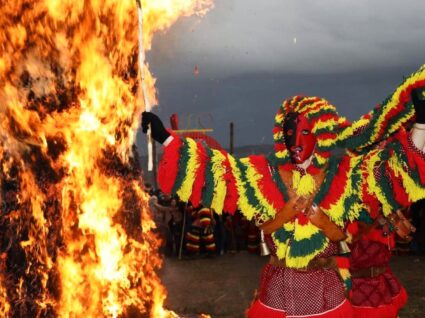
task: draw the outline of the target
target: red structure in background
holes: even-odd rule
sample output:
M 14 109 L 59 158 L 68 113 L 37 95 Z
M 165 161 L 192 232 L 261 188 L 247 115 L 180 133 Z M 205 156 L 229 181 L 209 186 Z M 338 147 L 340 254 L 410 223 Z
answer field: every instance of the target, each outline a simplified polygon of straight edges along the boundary
M 179 133 L 184 137 L 188 137 L 193 139 L 197 141 L 204 141 L 210 148 L 218 150 L 222 150 L 222 148 L 220 144 L 213 138 L 207 135 L 203 132 L 199 132 L 193 131 L 194 132 L 189 132 Z
M 171 129 L 174 130 L 178 130 L 179 128 L 179 124 L 178 115 L 174 113 L 170 117 L 170 121 Z
M 191 138 L 197 141 L 204 141 L 210 148 L 218 150 L 223 150 L 222 146 L 213 138 L 207 135 L 207 132 L 211 132 L 214 130 L 210 129 L 179 129 L 179 120 L 178 115 L 174 113 L 170 117 L 170 124 L 173 131 L 185 138 Z

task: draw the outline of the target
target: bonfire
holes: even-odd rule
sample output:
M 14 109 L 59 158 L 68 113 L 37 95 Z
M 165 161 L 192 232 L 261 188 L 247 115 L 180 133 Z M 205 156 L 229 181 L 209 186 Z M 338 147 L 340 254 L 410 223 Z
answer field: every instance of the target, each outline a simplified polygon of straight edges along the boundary
M 152 230 L 155 226 L 146 204 L 147 196 L 142 189 L 142 173 L 134 147 L 136 133 L 147 99 L 152 105 L 157 104 L 153 77 L 146 62 L 139 66 L 139 32 L 136 0 L 17 0 L 3 2 L 0 8 L 0 187 L 0 317 L 175 317 L 174 313 L 163 308 L 166 292 L 155 271 L 162 265 L 158 252 L 159 240 Z M 143 50 L 150 50 L 153 35 L 168 28 L 181 16 L 204 15 L 213 4 L 206 0 L 147 0 L 140 3 L 143 13 Z M 140 68 L 145 73 L 141 81 Z

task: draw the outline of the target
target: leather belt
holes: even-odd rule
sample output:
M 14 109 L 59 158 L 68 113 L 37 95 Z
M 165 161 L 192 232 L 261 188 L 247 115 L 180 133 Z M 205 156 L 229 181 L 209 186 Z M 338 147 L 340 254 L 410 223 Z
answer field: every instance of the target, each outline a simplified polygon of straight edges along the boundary
M 387 267 L 381 266 L 373 266 L 371 267 L 353 270 L 350 270 L 351 276 L 353 278 L 373 278 L 378 276 L 386 272 L 387 271 Z
M 287 267 L 286 264 L 286 263 L 285 259 L 280 260 L 277 256 L 272 255 L 270 256 L 270 260 L 269 262 L 271 265 L 284 268 Z

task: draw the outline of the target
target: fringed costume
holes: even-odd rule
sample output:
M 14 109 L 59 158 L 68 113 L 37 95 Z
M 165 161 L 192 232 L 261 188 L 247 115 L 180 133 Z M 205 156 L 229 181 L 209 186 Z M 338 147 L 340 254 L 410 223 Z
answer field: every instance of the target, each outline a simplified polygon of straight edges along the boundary
M 191 215 L 193 221 L 190 229 L 186 235 L 186 251 L 193 253 L 200 253 L 201 249 L 201 242 L 208 253 L 213 253 L 216 251 L 216 247 L 215 240 L 213 232 L 212 227 L 214 220 L 211 209 L 204 207 L 192 210 L 192 217 Z
M 420 69 L 405 80 L 388 99 L 357 121 L 351 123 L 337 113 L 335 107 L 322 98 L 296 96 L 285 101 L 277 112 L 274 129 L 275 153 L 269 156 L 254 156 L 238 159 L 225 152 L 211 149 L 188 138 L 184 139 L 177 136 L 165 147 L 159 170 L 159 181 L 161 189 L 166 193 L 177 194 L 181 200 L 210 207 L 218 213 L 224 212 L 233 213 L 237 208 L 249 219 L 254 219 L 264 232 L 272 252 L 271 262 L 262 271 L 259 297 L 248 311 L 248 318 L 282 318 L 289 317 L 342 318 L 352 317 L 351 307 L 345 297 L 351 283 L 348 269 L 349 265 L 347 257 L 339 256 L 338 241 L 344 239 L 343 232 L 347 223 L 356 220 L 369 213 L 368 204 L 373 201 L 379 202 L 385 216 L 399 208 L 425 197 L 425 155 L 413 145 L 408 131 L 415 118 L 415 111 L 410 98 L 411 90 L 425 86 L 425 68 Z M 307 120 L 316 139 L 312 162 L 305 171 L 294 164 L 285 141 L 284 121 L 286 116 L 293 113 Z M 341 156 L 330 156 L 335 148 L 345 149 Z M 389 140 L 384 147 L 374 147 L 385 140 Z M 376 173 L 381 171 L 379 183 Z M 299 198 L 305 202 L 299 207 Z

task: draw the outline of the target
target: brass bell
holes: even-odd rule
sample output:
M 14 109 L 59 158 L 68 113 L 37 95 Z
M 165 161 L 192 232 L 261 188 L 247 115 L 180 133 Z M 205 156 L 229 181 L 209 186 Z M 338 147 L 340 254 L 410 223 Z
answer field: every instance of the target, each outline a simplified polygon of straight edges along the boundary
M 265 241 L 264 240 L 264 233 L 262 229 L 260 232 L 260 250 L 261 256 L 266 256 L 270 255 L 270 250 L 267 245 Z
M 349 254 L 351 251 L 348 245 L 345 241 L 339 241 L 339 253 L 343 255 L 345 254 Z

